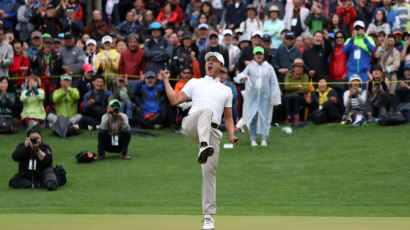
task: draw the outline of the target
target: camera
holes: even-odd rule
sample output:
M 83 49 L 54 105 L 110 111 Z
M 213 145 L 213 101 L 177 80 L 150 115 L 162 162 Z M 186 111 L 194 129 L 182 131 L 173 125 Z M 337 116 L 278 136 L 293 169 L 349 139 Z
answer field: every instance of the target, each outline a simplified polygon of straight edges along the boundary
M 36 145 L 37 143 L 37 138 L 35 137 L 31 137 L 30 140 L 32 144 Z
M 120 105 L 117 103 L 113 103 L 115 104 L 111 105 L 112 109 L 112 113 L 115 113 L 116 114 L 120 112 Z

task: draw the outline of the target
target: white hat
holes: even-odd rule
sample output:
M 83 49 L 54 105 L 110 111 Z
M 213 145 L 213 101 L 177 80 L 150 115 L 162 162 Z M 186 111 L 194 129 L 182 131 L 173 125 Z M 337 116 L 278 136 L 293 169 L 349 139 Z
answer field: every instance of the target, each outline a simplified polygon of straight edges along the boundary
M 255 36 L 260 36 L 261 39 L 263 36 L 262 32 L 258 30 L 257 30 L 253 32 L 252 33 L 251 38 L 253 38 Z
M 207 30 L 209 30 L 209 26 L 206 24 L 199 24 L 198 29 L 198 30 L 202 30 L 200 29 L 205 28 Z
M 349 82 L 351 83 L 352 82 L 355 80 L 358 80 L 361 84 L 362 82 L 361 77 L 359 75 L 355 74 L 353 74 L 350 78 Z
M 220 53 L 216 52 L 208 52 L 205 56 L 205 60 L 209 59 L 208 58 L 213 56 L 217 58 L 218 61 L 222 63 L 222 65 L 226 64 L 224 62 L 224 58 Z
M 112 39 L 111 36 L 107 35 L 102 38 L 102 42 L 103 44 L 107 42 L 108 42 L 112 43 Z
M 355 21 L 354 24 L 354 28 L 357 26 L 359 26 L 363 28 L 365 28 L 365 25 L 363 21 L 359 20 L 357 21 Z
M 223 32 L 223 36 L 227 35 L 231 35 L 232 37 L 233 33 L 232 30 L 228 29 L 225 29 Z
M 96 41 L 93 39 L 88 39 L 86 43 L 86 47 L 91 44 L 93 44 L 95 47 L 97 45 Z

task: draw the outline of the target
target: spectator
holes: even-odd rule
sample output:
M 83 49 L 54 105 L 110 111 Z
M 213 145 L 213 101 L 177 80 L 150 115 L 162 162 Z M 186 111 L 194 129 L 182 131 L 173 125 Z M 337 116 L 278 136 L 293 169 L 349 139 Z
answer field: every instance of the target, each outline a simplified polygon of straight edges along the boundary
M 273 106 L 281 104 L 281 100 L 280 91 L 275 72 L 272 66 L 264 60 L 264 49 L 259 46 L 253 49 L 254 57 L 254 61 L 246 66 L 245 70 L 237 76 L 237 80 L 246 80 L 245 88 L 246 92 L 244 97 L 243 112 L 243 122 L 249 127 L 250 131 L 251 146 L 256 146 L 258 145 L 256 141 L 258 123 L 260 123 L 260 132 L 262 137 L 261 146 L 267 146 L 267 138 L 269 134 L 270 125 L 272 118 Z
M 375 57 L 379 60 L 378 63 L 382 66 L 385 78 L 385 81 L 388 86 L 390 95 L 393 95 L 395 91 L 397 83 L 397 72 L 400 66 L 400 52 L 395 49 L 395 39 L 394 35 L 388 35 L 384 43 L 379 47 L 375 53 Z
M 220 75 L 220 82 L 225 85 L 229 87 L 231 89 L 233 97 L 232 100 L 232 114 L 234 123 L 236 123 L 238 116 L 238 105 L 237 107 L 238 93 L 237 88 L 235 84 L 228 80 L 228 72 L 226 68 L 223 68 Z
M 367 92 L 361 89 L 362 82 L 360 76 L 356 75 L 352 75 L 350 82 L 349 89 L 344 92 L 343 99 L 345 108 L 344 119 L 345 123 L 350 124 L 355 127 L 361 125 L 366 120 L 364 116 L 364 112 L 367 95 Z
M 279 72 L 278 76 L 278 80 L 279 82 L 283 82 L 285 78 L 285 74 L 291 69 L 292 69 L 292 64 L 295 60 L 297 58 L 302 58 L 302 55 L 299 49 L 295 46 L 294 47 L 295 41 L 295 34 L 291 31 L 287 32 L 286 31 L 285 37 L 283 41 L 284 45 L 279 47 L 276 51 L 276 54 L 274 64 L 274 69 Z M 281 86 L 281 90 L 283 91 L 283 86 Z
M 390 27 L 388 23 L 387 24 L 386 16 L 383 10 L 379 9 L 375 13 L 373 22 L 369 24 L 367 31 L 368 34 L 374 31 L 378 33 L 378 32 L 383 31 L 386 33 L 384 34 L 390 34 Z
M 156 73 L 160 70 L 165 68 L 168 63 L 168 61 L 171 57 L 172 53 L 170 42 L 163 38 L 162 33 L 162 28 L 161 23 L 155 22 L 150 25 L 149 29 L 151 33 L 152 38 L 144 43 L 144 53 L 147 60 L 146 69 L 148 71 L 152 71 Z
M 319 31 L 323 31 L 327 26 L 328 24 L 328 20 L 322 13 L 322 5 L 319 3 L 315 4 L 312 5 L 311 11 L 308 17 L 306 18 L 305 23 L 310 29 L 310 33 L 315 34 L 315 32 Z
M 303 41 L 303 45 L 300 49 L 301 53 L 303 54 L 305 50 L 310 48 L 312 47 L 313 35 L 309 32 L 304 32 L 303 34 L 302 32 L 301 39 L 302 43 Z
M 165 121 L 166 117 L 166 104 L 163 103 L 164 97 L 164 85 L 161 81 L 161 84 L 156 84 L 156 74 L 152 71 L 147 71 L 145 77 L 141 77 L 137 83 L 133 90 L 134 98 L 135 103 L 137 108 L 137 112 L 135 117 L 136 123 L 144 128 L 153 128 L 158 129 L 162 127 Z
M 232 75 L 234 74 L 235 66 L 240 57 L 241 52 L 239 48 L 235 45 L 233 43 L 233 34 L 231 30 L 229 29 L 227 29 L 223 31 L 223 41 L 222 43 L 224 46 L 228 51 L 229 56 L 229 60 L 228 67 L 229 65 L 228 72 L 228 73 Z
M 271 42 L 272 40 L 271 48 L 276 49 L 282 44 L 282 40 L 280 38 L 280 33 L 285 29 L 285 25 L 283 21 L 278 18 L 279 16 L 279 9 L 276 5 L 272 5 L 269 10 L 269 19 L 264 21 L 263 28 L 263 33 L 268 35 L 271 36 Z
M 42 49 L 42 36 L 41 32 L 37 31 L 35 31 L 31 33 L 31 45 L 27 50 L 27 55 L 30 61 L 33 61 L 34 56 L 36 56 L 37 52 Z
M 400 53 L 402 50 L 405 42 L 403 40 L 402 42 L 403 34 L 400 29 L 395 29 L 392 33 L 395 37 L 396 41 L 395 43 L 395 47 Z
M 263 26 L 263 22 L 257 17 L 257 12 L 256 8 L 252 5 L 248 5 L 246 9 L 246 20 L 241 22 L 240 26 L 240 30 L 245 34 L 249 35 L 250 36 L 252 35 L 254 31 L 261 31 Z
M 14 77 L 18 77 L 21 78 L 21 82 L 23 82 L 25 77 L 30 69 L 30 62 L 29 60 L 22 51 L 22 44 L 19 40 L 14 40 L 12 43 L 13 51 L 14 55 L 13 59 L 13 63 L 9 67 L 9 72 L 10 76 Z
M 94 75 L 92 82 L 93 88 L 83 96 L 83 115 L 82 120 L 83 126 L 88 126 L 89 129 L 94 129 L 100 122 L 102 117 L 106 111 L 109 102 L 112 98 L 112 94 L 110 91 L 104 90 L 104 77 L 101 75 Z
M 107 89 L 111 90 L 116 80 L 116 75 L 118 71 L 121 54 L 117 52 L 117 50 L 112 48 L 113 39 L 108 35 L 107 35 L 103 37 L 102 42 L 102 48 L 98 54 L 96 56 L 94 61 L 94 65 L 97 70 L 101 69 L 106 80 L 105 84 L 106 82 Z
M 145 59 L 144 55 L 144 51 L 141 47 L 140 49 L 139 39 L 138 35 L 134 34 L 132 34 L 128 36 L 128 45 L 129 49 L 122 53 L 121 54 L 119 66 L 119 74 L 126 75 L 137 75 L 142 73 L 145 72 L 146 59 Z
M 144 17 L 141 24 L 140 25 L 140 35 L 143 42 L 144 42 L 150 37 L 149 28 L 149 27 L 155 20 L 153 12 L 154 11 L 148 10 L 146 11 L 145 12 Z
M 278 0 L 273 0 L 271 1 L 266 3 L 265 7 L 264 8 L 264 13 L 265 21 L 267 21 L 269 19 L 270 15 L 270 13 L 272 6 L 276 6 L 278 9 L 278 16 L 280 20 L 283 20 L 285 14 L 284 3 L 282 1 Z
M 53 101 L 56 107 L 56 113 L 49 113 L 47 117 L 47 121 L 54 125 L 57 121 L 57 116 L 64 117 L 70 120 L 70 125 L 79 129 L 78 124 L 80 122 L 82 115 L 77 112 L 77 108 L 80 97 L 79 90 L 72 87 L 72 77 L 67 74 L 63 74 L 60 78 L 60 83 L 61 87 L 53 92 Z
M 336 10 L 337 14 L 341 17 L 342 24 L 343 22 L 342 27 L 344 30 L 349 32 L 353 30 L 354 26 L 354 22 L 356 17 L 356 12 L 353 6 L 352 5 L 352 0 L 346 0 L 344 1 L 338 1 L 337 12 Z M 346 35 L 346 36 L 350 36 L 350 33 Z
M 33 6 L 34 0 L 28 0 L 27 3 L 23 3 L 18 7 L 17 14 L 17 24 L 15 28 L 15 29 L 18 33 L 18 36 L 21 41 L 28 41 L 32 32 L 34 31 L 34 25 L 30 22 L 30 18 L 31 18 L 36 8 Z
M 314 82 L 318 82 L 320 75 L 328 75 L 329 71 L 328 70 L 328 58 L 331 52 L 331 46 L 328 36 L 326 40 L 324 39 L 324 35 L 322 31 L 317 31 L 314 35 L 313 42 L 313 46 L 305 51 L 303 54 L 303 59 L 306 66 L 306 70 L 309 76 Z
M 131 100 L 133 97 L 132 90 L 129 84 L 128 83 L 128 77 L 126 76 L 118 76 L 117 79 L 116 83 L 113 90 L 113 97 L 121 102 L 121 107 L 120 105 L 121 112 L 126 114 L 130 121 L 134 117 L 132 116 L 133 110 L 133 104 Z
M 198 36 L 196 43 L 195 43 L 198 48 L 199 53 L 205 52 L 206 48 L 209 44 L 209 37 L 208 39 L 209 31 L 209 26 L 206 24 L 200 24 L 198 27 L 197 38 Z
M 92 12 L 92 21 L 84 28 L 84 32 L 90 35 L 90 37 L 98 41 L 102 39 L 102 37 L 109 34 L 109 30 L 108 26 L 102 19 L 102 14 L 100 10 L 96 9 Z
M 214 14 L 214 11 L 212 3 L 209 1 L 204 1 L 201 6 L 199 14 L 201 15 L 205 15 L 207 18 L 207 25 L 216 30 L 218 22 L 218 16 Z
M 53 47 L 52 45 L 53 50 L 57 51 L 58 50 L 61 48 L 62 48 L 62 43 L 60 39 L 58 38 L 54 38 L 53 41 Z
M 367 0 L 356 0 L 356 9 L 355 9 L 357 17 L 356 16 L 356 20 L 364 21 L 365 25 L 369 25 L 373 16 L 375 10 L 375 6 L 371 1 Z
M 127 50 L 128 50 L 127 42 L 126 41 L 121 39 L 117 39 L 116 41 L 116 45 L 115 48 L 119 54 L 120 54 L 126 51 Z
M 53 160 L 51 148 L 45 143 L 43 143 L 39 128 L 33 128 L 27 131 L 27 137 L 24 142 L 19 144 L 12 155 L 12 159 L 17 162 L 19 162 L 19 171 L 9 182 L 9 187 L 17 189 L 47 188 L 50 192 L 56 190 L 58 185 L 56 176 L 52 164 Z
M 41 123 L 45 120 L 46 116 L 45 110 L 43 104 L 44 99 L 45 95 L 44 90 L 40 88 L 41 84 L 40 78 L 36 76 L 31 76 L 26 79 L 26 89 L 23 90 L 20 96 L 20 100 L 23 104 L 23 109 L 20 116 L 24 124 L 29 128 L 30 123 L 35 124 Z
M 367 122 L 370 123 L 375 122 L 375 117 L 378 117 L 380 110 L 387 110 L 391 107 L 392 103 L 392 99 L 389 93 L 390 90 L 385 82 L 385 78 L 383 72 L 383 68 L 378 64 L 374 64 L 371 72 L 369 75 L 369 80 L 367 90 L 367 95 L 368 97 L 366 101 L 365 112 L 367 116 Z
M 177 25 L 176 22 L 178 18 L 178 15 L 176 11 L 175 10 L 175 6 L 174 8 L 169 0 L 168 3 L 167 1 L 163 7 L 162 7 L 160 12 L 156 19 L 156 21 L 160 23 L 161 24 L 163 28 L 171 27 L 175 27 Z
M 56 51 L 52 49 L 52 45 L 53 41 L 51 37 L 46 37 L 45 39 L 44 37 L 44 42 L 43 49 L 38 51 L 33 58 L 33 61 L 31 62 L 31 66 L 33 73 L 37 76 L 48 77 L 58 75 L 61 73 L 62 63 L 62 59 L 58 57 Z M 51 82 L 51 79 L 46 79 L 47 82 Z
M 393 97 L 395 109 L 397 111 L 401 111 L 404 115 L 406 118 L 407 122 L 410 122 L 410 70 L 410 64 L 406 64 L 404 67 L 404 78 L 407 82 L 403 81 L 399 82 L 399 83 L 395 91 L 395 93 Z
M 7 43 L 3 40 L 4 36 L 4 29 L 1 25 L 0 27 L 0 72 L 0 76 L 10 77 L 9 76 L 9 66 L 11 66 L 13 62 L 14 56 L 13 50 L 12 46 Z
M 318 83 L 318 88 L 313 92 L 312 92 L 311 96 L 307 95 L 306 99 L 306 103 L 308 104 L 309 111 L 312 111 L 311 115 L 312 119 L 315 124 L 321 124 L 331 122 L 339 122 L 341 116 L 338 107 L 339 100 L 336 92 L 330 87 L 328 87 L 326 77 L 321 77 Z
M 63 20 L 63 22 L 67 25 L 64 25 L 66 29 L 66 30 L 71 32 L 75 38 L 79 38 L 84 32 L 84 25 L 82 21 L 76 17 L 75 12 L 79 12 L 74 9 L 76 8 L 68 7 L 65 11 L 65 16 Z
M 329 71 L 329 76 L 330 82 L 335 83 L 332 86 L 338 93 L 339 98 L 342 98 L 342 95 L 345 89 L 345 85 L 341 83 L 346 81 L 347 77 L 347 58 L 346 54 L 343 53 L 343 49 L 345 41 L 345 39 L 344 34 L 340 31 L 335 34 L 335 39 L 336 43 L 330 56 Z
M 197 58 L 199 56 L 197 47 L 192 42 L 192 34 L 189 32 L 184 32 L 183 36 L 182 37 L 181 45 L 174 49 L 171 62 L 171 72 L 173 76 L 178 76 L 180 73 L 180 69 L 181 71 L 184 66 L 188 66 L 191 69 L 196 69 L 200 77 L 201 75 Z
M 193 73 L 192 69 L 188 66 L 183 66 L 180 72 L 181 79 L 175 84 L 174 90 L 176 94 L 180 92 L 187 82 L 193 77 Z
M 99 160 L 104 159 L 106 151 L 112 152 L 116 152 L 120 153 L 120 158 L 128 160 L 132 158 L 128 155 L 128 147 L 131 137 L 130 131 L 130 127 L 127 116 L 119 111 L 119 107 L 121 106 L 121 102 L 115 99 L 110 101 L 109 106 L 107 106 L 107 112 L 103 116 L 101 122 L 101 129 L 98 135 L 98 156 L 93 159 Z
M 400 27 L 403 33 L 410 30 L 410 21 L 408 20 L 408 16 L 410 13 L 410 5 L 409 3 L 404 1 L 405 0 L 397 0 L 395 5 L 392 8 L 397 11 L 399 20 L 400 20 Z
M 201 75 L 204 76 L 205 76 L 205 54 L 209 52 L 218 52 L 223 55 L 225 62 L 225 67 L 228 68 L 229 68 L 229 56 L 228 51 L 224 46 L 219 44 L 219 37 L 217 33 L 215 32 L 211 32 L 209 35 L 209 44 L 206 48 L 204 52 L 200 53 L 199 58 L 199 63 L 201 70 Z
M 285 94 L 284 98 L 285 114 L 286 118 L 285 119 L 285 123 L 289 123 L 292 117 L 294 122 L 298 122 L 300 119 L 299 111 L 304 97 L 308 92 L 308 87 L 309 79 L 308 75 L 304 71 L 305 66 L 303 60 L 297 57 L 292 64 L 293 68 L 287 72 L 284 80 L 285 84 L 284 89 Z
M 252 34 L 251 41 L 251 46 L 246 47 L 241 50 L 241 54 L 239 59 L 237 63 L 237 70 L 239 71 L 243 71 L 247 65 L 251 63 L 253 60 L 253 49 L 258 46 L 262 46 L 262 38 L 263 36 L 261 32 L 260 31 L 256 31 Z M 267 52 L 265 55 L 265 59 L 267 59 Z M 247 36 L 245 33 L 243 36 Z
M 90 39 L 86 41 L 85 59 L 85 64 L 90 64 L 92 65 L 95 72 L 96 72 L 96 70 L 94 64 L 95 59 L 96 55 L 97 45 L 96 41 L 94 39 Z
M 139 24 L 138 23 L 135 18 L 135 12 L 133 11 L 128 11 L 125 18 L 125 21 L 122 22 L 116 27 L 114 35 L 115 37 L 116 35 L 117 39 L 125 39 L 131 34 L 136 34 L 139 32 L 138 29 Z
M 83 75 L 80 80 L 77 84 L 76 87 L 79 91 L 80 96 L 79 101 L 79 102 L 83 102 L 84 100 L 84 95 L 93 89 L 92 79 L 94 74 L 93 66 L 90 64 L 84 64 L 82 68 L 83 72 Z
M 83 10 L 81 4 L 79 2 L 83 0 L 68 0 L 66 4 L 64 5 L 62 5 L 65 10 L 70 9 L 74 10 L 72 11 L 75 17 L 78 21 L 82 21 L 83 19 Z
M 41 4 L 38 11 L 32 16 L 31 20 L 36 28 L 38 28 L 40 32 L 49 34 L 53 37 L 57 37 L 58 34 L 63 32 L 67 30 L 64 26 L 61 19 L 63 18 L 64 12 L 61 8 L 56 6 L 53 2 L 49 2 L 48 4 L 44 6 Z
M 350 30 L 346 30 L 346 28 L 344 27 L 342 27 L 342 23 L 340 15 L 339 15 L 336 13 L 335 13 L 330 16 L 330 19 L 327 30 L 330 33 L 328 34 L 333 33 L 335 34 L 340 31 L 346 36 L 349 36 L 350 34 Z
M 15 122 L 14 115 L 15 98 L 13 93 L 7 92 L 9 84 L 8 85 L 9 81 L 7 77 L 0 77 L 0 129 L 0 133 L 7 133 L 12 132 L 16 133 L 17 131 L 17 122 Z
M 4 29 L 8 30 L 12 28 L 13 30 L 15 18 L 16 20 L 18 6 L 19 6 L 15 0 L 3 0 L 2 2 L 1 0 L 0 11 L 0 21 L 4 22 L 3 23 Z
M 309 29 L 307 25 L 306 27 L 305 21 L 309 14 L 309 10 L 306 8 L 304 8 L 300 5 L 302 5 L 302 0 L 293 0 L 293 8 L 287 10 L 284 18 L 285 28 L 292 31 L 295 35 L 295 37 L 300 35 L 304 32 L 308 31 Z
M 235 2 L 228 5 L 225 11 L 225 16 L 226 28 L 232 30 L 239 27 L 242 22 L 246 20 L 246 7 L 242 0 L 235 0 Z
M 142 0 L 136 0 L 134 3 L 134 9 L 131 10 L 133 11 L 135 16 L 134 19 L 138 24 L 141 24 L 143 20 L 146 10 L 144 5 L 144 1 Z
M 184 16 L 183 11 L 180 5 L 180 0 L 170 0 L 171 3 L 173 8 L 175 8 L 175 11 L 178 16 L 176 21 L 175 23 L 177 28 L 179 28 L 182 24 L 184 20 Z
M 241 52 L 246 48 L 246 47 L 251 46 L 251 41 L 249 36 L 245 35 L 241 35 L 238 40 L 238 48 L 240 48 Z M 238 63 L 237 64 L 238 66 Z
M 367 82 L 368 77 L 367 73 L 371 67 L 371 55 L 375 50 L 375 44 L 372 38 L 366 34 L 364 28 L 366 27 L 362 21 L 356 21 L 354 24 L 354 29 L 352 32 L 352 38 L 348 38 L 343 47 L 343 52 L 348 56 L 347 69 L 348 67 L 347 80 L 350 81 L 350 75 L 357 74 L 362 78 L 362 82 Z
M 201 9 L 202 4 L 201 0 L 191 0 L 190 3 L 185 10 L 185 24 L 191 25 L 189 26 L 192 28 L 194 28 L 198 19 L 199 14 Z
M 376 9 L 379 10 L 383 10 L 385 14 L 387 19 L 387 23 L 388 23 L 390 27 L 390 31 L 394 31 L 397 28 L 401 29 L 400 28 L 400 20 L 397 11 L 392 9 L 391 7 L 392 3 L 392 0 L 382 0 L 383 6 Z
M 85 62 L 85 56 L 83 50 L 82 50 L 74 45 L 74 39 L 71 33 L 68 32 L 64 34 L 64 47 L 61 48 L 58 52 L 63 62 L 63 64 L 62 68 L 64 72 L 70 75 L 76 75 L 81 73 L 81 70 L 82 66 Z

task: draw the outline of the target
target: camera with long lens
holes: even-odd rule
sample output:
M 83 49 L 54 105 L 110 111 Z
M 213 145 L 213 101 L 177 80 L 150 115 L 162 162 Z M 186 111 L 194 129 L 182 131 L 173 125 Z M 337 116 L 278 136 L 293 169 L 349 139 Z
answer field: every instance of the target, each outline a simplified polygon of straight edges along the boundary
M 35 137 L 31 137 L 30 140 L 32 144 L 36 145 L 37 143 L 37 138 Z
M 120 105 L 117 103 L 113 103 L 115 104 L 111 105 L 112 109 L 112 113 L 118 114 L 120 111 Z

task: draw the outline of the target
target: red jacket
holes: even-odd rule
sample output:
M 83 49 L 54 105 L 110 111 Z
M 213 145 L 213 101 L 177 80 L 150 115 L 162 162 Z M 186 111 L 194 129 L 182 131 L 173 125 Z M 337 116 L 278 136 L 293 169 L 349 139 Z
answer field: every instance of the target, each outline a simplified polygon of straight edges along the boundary
M 343 44 L 338 46 L 337 46 L 335 50 L 332 53 L 330 57 L 329 70 L 329 74 L 330 80 L 343 80 L 343 75 L 347 75 L 347 57 L 348 56 L 343 53 Z
M 170 24 L 177 24 L 178 16 L 177 12 L 175 11 L 171 12 L 169 17 L 167 18 L 163 8 L 162 8 L 156 20 L 157 22 L 162 23 L 165 19 Z
M 140 48 L 139 48 L 134 52 L 133 52 L 129 50 L 124 51 L 121 55 L 119 66 L 119 74 L 135 75 L 139 75 L 141 70 L 145 73 L 146 60 L 144 54 L 144 50 Z
M 356 14 L 355 10 L 353 6 L 350 6 L 346 8 L 338 8 L 336 12 L 341 18 L 343 23 L 343 27 L 347 28 L 351 31 L 352 31 L 354 22 L 356 18 Z
M 25 57 L 21 54 L 22 55 L 14 55 L 13 62 L 13 63 L 9 68 L 9 73 L 11 77 L 24 77 L 26 76 L 28 71 L 30 68 L 30 62 L 28 58 L 29 57 Z M 20 84 L 24 82 L 24 79 L 18 79 L 16 83 Z M 27 72 L 21 71 L 21 67 L 28 67 Z

